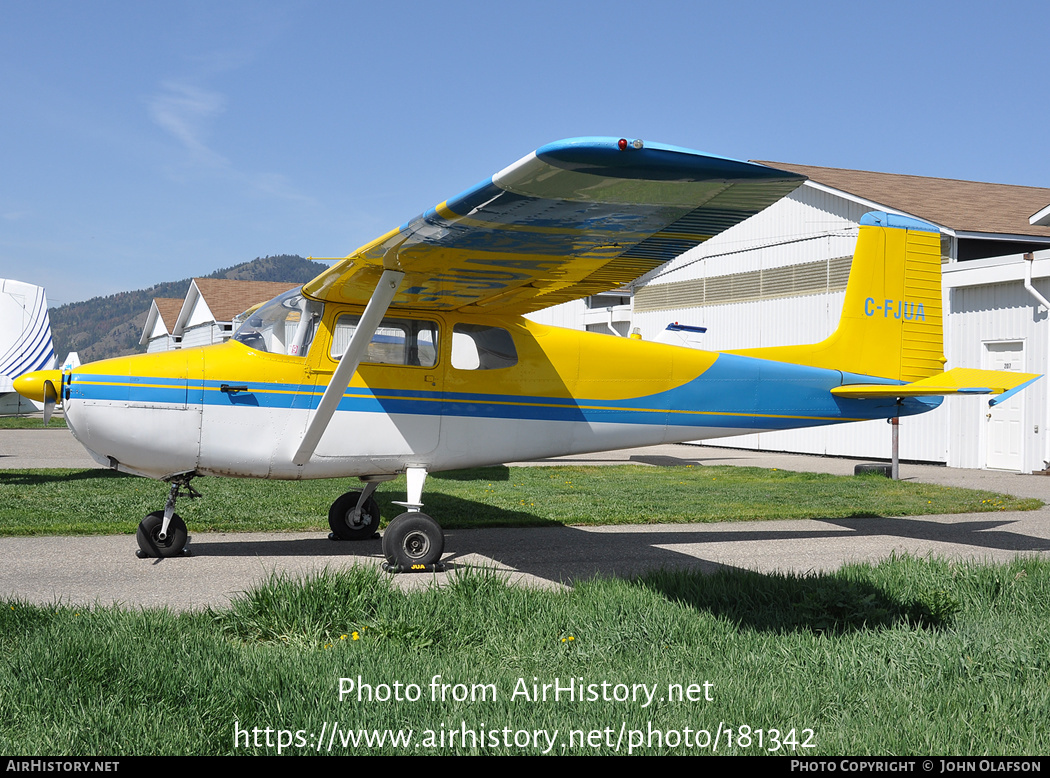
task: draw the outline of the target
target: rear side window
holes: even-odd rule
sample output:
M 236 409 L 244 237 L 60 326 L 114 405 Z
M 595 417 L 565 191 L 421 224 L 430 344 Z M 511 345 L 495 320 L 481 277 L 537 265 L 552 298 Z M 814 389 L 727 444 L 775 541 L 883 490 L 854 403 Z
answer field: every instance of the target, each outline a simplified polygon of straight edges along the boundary
M 372 338 L 363 361 L 370 363 L 431 367 L 436 364 L 438 328 L 435 322 L 423 320 L 384 318 Z M 331 352 L 332 359 L 340 359 L 348 346 L 360 320 L 360 315 L 343 315 L 338 318 L 333 335 Z
M 463 370 L 486 370 L 506 368 L 516 365 L 518 360 L 513 340 L 509 332 L 502 328 L 469 324 L 456 324 L 453 329 L 452 350 L 452 368 Z

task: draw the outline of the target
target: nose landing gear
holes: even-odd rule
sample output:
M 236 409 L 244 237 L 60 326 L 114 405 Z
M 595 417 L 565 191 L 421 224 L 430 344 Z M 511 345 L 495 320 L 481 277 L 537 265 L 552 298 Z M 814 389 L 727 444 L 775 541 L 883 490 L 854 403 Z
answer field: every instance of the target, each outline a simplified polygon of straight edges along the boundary
M 188 539 L 188 532 L 185 522 L 174 511 L 178 496 L 186 496 L 192 499 L 202 495 L 189 484 L 195 473 L 189 473 L 170 478 L 171 486 L 164 510 L 151 512 L 140 522 L 136 535 L 139 550 L 135 554 L 140 558 L 168 558 L 188 553 L 186 546 Z
M 166 531 L 161 531 L 164 524 L 164 511 L 154 511 L 146 516 L 139 525 L 136 536 L 139 549 L 135 554 L 140 558 L 162 558 L 184 554 L 189 532 L 185 523 L 178 514 L 174 514 L 170 517 Z

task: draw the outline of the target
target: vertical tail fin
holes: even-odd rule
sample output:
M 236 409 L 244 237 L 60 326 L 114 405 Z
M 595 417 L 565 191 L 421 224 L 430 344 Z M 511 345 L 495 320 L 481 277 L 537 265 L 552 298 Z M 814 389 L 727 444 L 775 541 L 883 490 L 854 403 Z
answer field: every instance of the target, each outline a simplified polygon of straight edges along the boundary
M 824 343 L 834 354 L 838 369 L 910 382 L 940 373 L 944 367 L 942 323 L 941 259 L 940 236 L 936 227 L 914 219 L 874 211 L 863 217 L 848 284 L 842 317 L 837 331 Z
M 811 345 L 753 349 L 732 352 L 737 354 L 907 382 L 923 379 L 941 373 L 945 362 L 943 355 L 940 233 L 933 225 L 915 219 L 882 212 L 872 212 L 863 216 L 847 287 L 843 310 L 837 330 L 824 341 Z

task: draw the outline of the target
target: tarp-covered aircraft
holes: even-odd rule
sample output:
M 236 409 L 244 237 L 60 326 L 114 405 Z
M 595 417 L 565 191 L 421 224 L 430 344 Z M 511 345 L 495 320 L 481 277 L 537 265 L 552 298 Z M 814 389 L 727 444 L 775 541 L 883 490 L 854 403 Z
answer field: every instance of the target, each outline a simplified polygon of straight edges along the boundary
M 14 390 L 14 380 L 25 373 L 54 368 L 55 356 L 48 314 L 45 290 L 41 287 L 16 280 L 0 279 L 0 414 L 17 414 L 37 411 L 40 407 L 31 400 L 22 396 Z
M 137 534 L 142 553 L 165 557 L 182 552 L 188 534 L 174 504 L 193 477 L 204 475 L 287 479 L 359 477 L 365 486 L 335 499 L 329 517 L 334 536 L 346 539 L 372 538 L 381 519 L 372 493 L 380 482 L 407 474 L 406 512 L 391 521 L 383 536 L 383 551 L 392 569 L 425 569 L 439 562 L 445 541 L 438 523 L 421 511 L 424 481 L 429 472 L 585 452 L 915 414 L 936 407 L 942 394 L 1016 392 L 1036 375 L 942 368 L 940 237 L 936 227 L 910 218 L 876 213 L 863 219 L 838 331 L 819 344 L 721 353 L 543 326 L 523 318 L 523 314 L 618 287 L 769 206 L 802 184 L 801 175 L 670 146 L 615 138 L 579 138 L 546 145 L 483 182 L 362 247 L 299 289 L 283 294 L 255 311 L 225 345 L 101 361 L 64 372 L 38 372 L 18 380 L 18 391 L 50 403 L 61 396 L 68 425 L 99 463 L 172 483 L 166 507 L 145 518 Z

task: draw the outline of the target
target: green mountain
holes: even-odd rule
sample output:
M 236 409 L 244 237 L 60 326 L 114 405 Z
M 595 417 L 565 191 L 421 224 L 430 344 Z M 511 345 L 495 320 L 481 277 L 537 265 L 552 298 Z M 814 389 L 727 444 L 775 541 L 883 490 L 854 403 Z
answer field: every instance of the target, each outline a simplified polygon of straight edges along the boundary
M 49 314 L 56 355 L 60 361 L 71 351 L 77 351 L 82 362 L 143 352 L 145 348 L 138 343 L 153 298 L 185 298 L 191 279 L 160 283 L 148 289 L 120 293 L 50 308 Z M 328 267 L 296 255 L 280 255 L 260 258 L 217 271 L 205 277 L 243 280 L 306 283 Z

